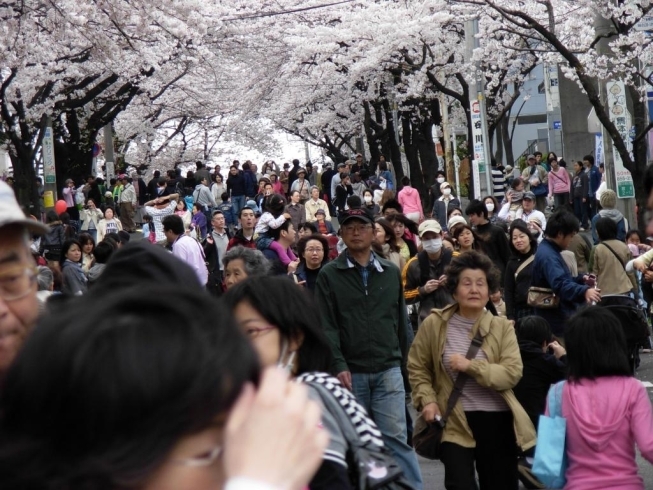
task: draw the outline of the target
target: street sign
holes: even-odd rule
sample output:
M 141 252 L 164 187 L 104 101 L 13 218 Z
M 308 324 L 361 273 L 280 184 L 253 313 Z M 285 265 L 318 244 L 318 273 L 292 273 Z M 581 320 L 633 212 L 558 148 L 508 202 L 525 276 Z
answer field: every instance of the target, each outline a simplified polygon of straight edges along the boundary
M 49 126 L 45 128 L 45 132 L 42 143 L 42 151 L 43 163 L 44 179 L 46 184 L 56 184 L 56 172 L 54 151 L 53 144 L 53 135 L 52 128 Z
M 649 11 L 646 15 L 639 20 L 634 26 L 634 30 L 645 31 L 653 31 L 653 11 Z
M 97 143 L 93 145 L 92 152 L 92 156 L 95 157 L 99 156 L 99 155 L 101 151 L 101 146 Z
M 561 130 L 562 128 L 562 126 L 561 121 L 553 121 L 553 129 L 556 130 Z
M 632 124 L 632 119 L 627 107 L 625 86 L 623 82 L 619 81 L 611 81 L 606 84 L 608 99 L 609 117 L 616 127 L 628 149 L 632 157 L 632 141 L 629 135 Z M 635 197 L 634 186 L 631 173 L 624 166 L 621 156 L 613 143 L 613 153 L 615 173 L 615 177 L 617 185 L 617 197 L 622 199 Z

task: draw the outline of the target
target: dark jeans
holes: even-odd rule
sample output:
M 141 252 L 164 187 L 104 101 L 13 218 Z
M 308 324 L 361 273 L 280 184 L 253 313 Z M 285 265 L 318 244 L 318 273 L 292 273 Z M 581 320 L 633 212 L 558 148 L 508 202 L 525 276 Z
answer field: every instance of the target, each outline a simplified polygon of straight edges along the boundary
M 545 194 L 546 195 L 536 196 L 536 209 L 542 212 L 544 212 L 546 208 L 547 204 L 547 195 Z
M 478 475 L 481 490 L 518 490 L 517 450 L 513 425 L 513 417 L 511 412 L 476 412 L 465 412 L 468 424 L 472 431 L 476 444 L 476 448 L 466 448 L 456 444 L 446 442 L 442 443 L 442 455 L 441 460 L 445 467 L 445 490 L 477 490 L 475 474 L 475 468 Z
M 576 197 L 574 200 L 574 213 L 576 217 L 580 222 L 580 226 L 586 229 L 589 228 L 588 221 L 586 203 L 583 203 L 582 198 Z
M 592 219 L 596 213 L 596 208 L 597 202 L 595 198 L 593 197 L 588 197 L 585 203 L 586 211 L 589 222 L 591 222 Z
M 566 193 L 562 193 L 554 194 L 554 202 L 555 208 L 556 210 L 561 209 L 569 210 L 569 194 L 568 192 Z

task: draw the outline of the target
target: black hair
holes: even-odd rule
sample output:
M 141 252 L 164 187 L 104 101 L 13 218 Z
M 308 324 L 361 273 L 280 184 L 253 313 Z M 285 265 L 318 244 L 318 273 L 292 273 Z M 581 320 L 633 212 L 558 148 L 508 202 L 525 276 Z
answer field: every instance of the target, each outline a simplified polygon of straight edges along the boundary
M 640 241 L 640 243 L 644 243 L 645 242 L 644 237 L 641 232 L 637 229 L 630 229 L 626 234 L 625 241 L 627 242 L 633 235 L 637 235 Z
M 66 255 L 71 247 L 76 244 L 79 248 L 80 252 L 82 251 L 82 247 L 80 242 L 76 239 L 72 238 L 65 241 L 62 246 L 61 250 L 60 263 L 63 264 L 67 259 Z M 80 253 L 80 263 L 82 260 L 82 256 Z
M 129 242 L 130 240 L 130 235 L 127 231 L 121 230 L 118 233 L 118 234 L 120 241 L 123 245 Z
M 529 253 L 534 254 L 537 248 L 537 238 L 531 231 L 528 227 L 527 223 L 521 219 L 516 219 L 511 222 L 509 230 L 509 246 L 512 252 L 515 256 L 519 257 L 521 254 L 514 246 L 512 240 L 514 231 L 518 230 L 528 236 L 531 249 Z
M 362 206 L 362 202 L 359 196 L 357 195 L 352 195 L 347 198 L 346 202 L 349 209 L 360 209 Z
M 286 205 L 286 201 L 285 197 L 280 194 L 273 194 L 266 199 L 265 206 L 265 210 L 271 213 L 275 218 L 280 216 L 284 211 Z
M 46 212 L 46 224 L 54 223 L 55 222 L 60 221 L 59 215 L 53 210 L 51 210 Z
M 448 290 L 452 295 L 456 293 L 461 273 L 466 269 L 479 270 L 485 273 L 488 288 L 488 292 L 495 291 L 500 287 L 500 273 L 489 258 L 485 255 L 475 251 L 461 253 L 461 254 L 453 258 L 445 271 L 447 278 L 446 286 Z
M 397 213 L 390 216 L 386 218 L 388 222 L 392 225 L 393 229 L 397 221 L 398 222 L 402 223 L 409 231 L 415 235 L 418 235 L 418 227 L 416 223 L 401 213 Z
M 586 155 L 583 157 L 583 161 L 588 161 L 592 167 L 594 165 L 595 161 L 594 157 L 591 155 Z
M 461 217 L 462 215 L 462 211 L 459 207 L 451 206 L 453 207 L 448 207 L 447 212 L 447 221 L 450 219 L 453 212 L 458 211 L 461 213 Z
M 300 225 L 300 230 L 303 229 L 307 229 L 311 231 L 311 234 L 315 234 L 319 232 L 318 231 L 317 227 L 314 223 L 310 222 L 305 222 Z
M 534 151 L 534 156 L 542 156 L 542 152 L 538 151 L 536 151 L 535 153 Z
M 390 251 L 395 252 L 400 252 L 400 247 L 398 246 L 396 238 L 392 224 L 385 218 L 377 218 L 374 222 L 383 228 L 386 236 L 386 242 L 390 247 Z
M 411 182 L 409 177 L 404 175 L 401 179 L 401 182 L 402 186 L 410 186 Z
M 255 215 L 256 213 L 256 211 L 250 207 L 246 205 L 247 206 L 242 207 L 239 212 L 239 218 L 242 218 L 242 215 L 243 211 L 247 210 L 252 211 Z
M 63 224 L 68 225 L 70 224 L 70 219 L 71 221 L 70 215 L 68 212 L 64 212 L 59 215 L 59 218 Z
M 482 215 L 487 221 L 488 216 L 488 212 L 484 202 L 477 199 L 473 199 L 468 205 L 465 210 L 465 214 L 469 217 L 471 214 L 478 215 Z
M 323 248 L 324 253 L 322 263 L 321 265 L 325 265 L 329 260 L 329 245 L 327 239 L 322 235 L 317 233 L 311 234 L 313 235 L 303 237 L 298 241 L 297 246 L 297 254 L 301 263 L 307 262 L 304 256 L 307 243 L 312 240 L 316 240 L 320 242 Z
M 111 210 L 114 216 L 115 219 L 115 211 L 113 207 L 111 206 L 106 206 L 104 209 L 104 213 L 102 214 L 106 214 L 107 209 L 108 210 Z
M 103 242 L 98 243 L 94 250 L 94 254 L 95 262 L 101 264 L 105 264 L 109 259 L 114 251 L 114 247 L 109 243 L 105 241 L 101 241 Z
M 221 310 L 207 294 L 199 291 L 185 291 L 173 285 L 154 285 L 147 288 L 133 286 L 107 294 L 102 290 L 88 292 L 83 302 L 71 302 L 54 315 L 46 315 L 27 340 L 7 376 L 0 401 L 0 465 L 3 469 L 3 489 L 50 488 L 82 488 L 109 489 L 141 487 L 164 462 L 181 438 L 213 426 L 216 416 L 227 414 L 247 382 L 258 383 L 259 369 L 256 353 L 228 314 Z M 43 406 L 48 406 L 47 418 L 43 416 Z M 175 301 L 161 302 L 166 297 Z
M 445 177 L 445 181 L 446 179 L 446 173 L 442 170 L 438 170 L 436 173 L 436 180 L 438 176 L 442 176 Z
M 403 213 L 403 207 L 396 199 L 392 198 L 393 199 L 388 199 L 383 205 L 382 210 L 382 214 L 383 212 L 384 214 L 387 209 L 393 209 L 397 210 L 398 213 Z
M 648 165 L 645 171 L 644 176 L 644 186 L 647 200 L 653 189 L 653 163 Z
M 500 205 L 498 201 L 495 197 L 491 195 L 486 195 L 488 196 L 483 197 L 482 202 L 485 207 L 486 205 L 485 201 L 489 199 L 493 201 L 494 207 L 493 213 L 497 214 L 500 210 Z
M 80 233 L 77 238 L 81 245 L 83 246 L 89 243 L 93 244 L 93 247 L 95 247 L 95 241 L 91 235 L 87 233 Z
M 511 181 L 510 186 L 512 190 L 515 190 L 520 184 L 524 184 L 524 180 L 519 177 L 516 177 Z
M 566 161 L 562 158 L 558 161 L 558 166 L 566 169 L 567 165 Z
M 242 165 L 242 170 L 244 171 L 252 169 L 250 163 L 246 162 L 245 161 Z
M 279 330 L 281 340 L 302 342 L 297 351 L 297 367 L 296 374 L 318 371 L 327 372 L 331 369 L 331 349 L 321 327 L 319 315 L 314 315 L 316 306 L 311 296 L 307 291 L 300 289 L 291 281 L 284 277 L 274 276 L 247 279 L 235 285 L 225 293 L 224 298 L 225 303 L 232 311 L 242 302 L 247 302 L 268 322 Z
M 569 380 L 578 381 L 584 378 L 589 379 L 606 376 L 631 376 L 626 339 L 621 323 L 613 313 L 606 308 L 595 306 L 590 306 L 582 309 L 570 318 L 565 329 L 565 345 L 567 352 Z
M 155 170 L 153 173 L 153 178 L 159 178 L 161 174 L 159 170 Z
M 164 231 L 172 231 L 176 235 L 183 235 L 185 231 L 183 221 L 181 217 L 173 214 L 164 217 L 161 221 L 162 226 Z
M 144 222 L 148 223 L 153 221 L 153 219 L 151 215 L 147 214 L 143 214 L 142 217 L 143 222 Z
M 481 252 L 485 252 L 484 242 L 482 240 L 473 229 L 469 224 L 465 223 L 466 224 L 460 223 L 455 226 L 452 234 L 457 243 L 459 244 L 459 236 L 464 230 L 468 230 L 472 233 L 473 239 L 472 250 Z
M 618 233 L 617 224 L 611 219 L 607 217 L 602 217 L 597 220 L 595 224 L 595 230 L 597 234 L 600 241 L 616 239 Z
M 532 315 L 520 318 L 517 322 L 515 330 L 517 337 L 520 341 L 530 341 L 535 343 L 539 346 L 546 342 L 547 344 L 551 342 L 552 338 L 552 333 L 549 323 L 544 318 Z
M 556 212 L 548 219 L 546 228 L 544 231 L 545 236 L 556 239 L 559 234 L 565 236 L 580 232 L 580 227 L 578 219 L 570 212 L 564 210 L 560 210 Z

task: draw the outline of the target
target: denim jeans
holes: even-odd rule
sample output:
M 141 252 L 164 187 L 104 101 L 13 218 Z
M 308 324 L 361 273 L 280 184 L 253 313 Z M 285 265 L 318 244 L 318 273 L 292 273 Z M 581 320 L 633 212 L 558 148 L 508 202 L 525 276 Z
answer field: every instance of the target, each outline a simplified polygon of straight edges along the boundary
M 359 402 L 363 405 L 377 425 L 383 436 L 384 443 L 388 446 L 393 456 L 402 469 L 407 480 L 413 484 L 415 489 L 419 490 L 423 488 L 422 477 L 414 450 L 407 443 L 407 431 L 405 411 L 405 391 L 400 368 L 396 367 L 379 373 L 352 373 L 353 393 Z
M 233 212 L 236 222 L 237 223 L 238 223 L 238 219 L 240 215 L 240 210 L 245 207 L 246 201 L 246 196 L 242 195 L 244 196 L 232 196 L 231 199 L 232 204 L 233 208 Z

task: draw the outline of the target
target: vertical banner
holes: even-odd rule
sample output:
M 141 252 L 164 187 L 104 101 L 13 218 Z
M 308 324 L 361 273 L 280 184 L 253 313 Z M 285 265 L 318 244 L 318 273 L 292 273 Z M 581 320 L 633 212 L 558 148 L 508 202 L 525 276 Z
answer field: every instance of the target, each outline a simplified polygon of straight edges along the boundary
M 624 83 L 620 81 L 611 81 L 606 84 L 608 100 L 609 116 L 610 120 L 614 123 L 623 140 L 632 156 L 632 142 L 630 136 L 632 121 L 631 116 L 627 108 L 626 99 L 626 93 Z M 629 171 L 624 167 L 622 158 L 613 143 L 613 152 L 617 198 L 635 198 L 633 179 Z
M 51 126 L 46 126 L 42 144 L 42 154 L 43 160 L 44 182 L 46 184 L 56 184 L 56 174 L 55 159 L 53 143 L 53 132 Z
M 481 200 L 482 196 L 481 191 L 479 164 L 478 160 L 473 160 L 472 163 L 473 185 L 474 186 L 473 191 L 473 198 Z
M 599 164 L 604 163 L 603 137 L 602 133 L 595 133 L 595 163 L 598 167 Z

